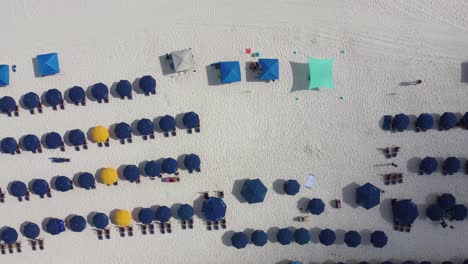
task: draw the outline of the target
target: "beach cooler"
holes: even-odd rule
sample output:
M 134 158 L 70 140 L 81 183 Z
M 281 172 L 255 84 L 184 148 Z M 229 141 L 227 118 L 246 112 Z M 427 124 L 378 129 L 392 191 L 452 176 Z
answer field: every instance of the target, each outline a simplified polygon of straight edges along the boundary
M 392 122 L 393 116 L 389 115 L 385 115 L 383 118 L 383 122 L 382 127 L 383 130 L 390 131 L 392 128 L 392 124 L 391 126 Z

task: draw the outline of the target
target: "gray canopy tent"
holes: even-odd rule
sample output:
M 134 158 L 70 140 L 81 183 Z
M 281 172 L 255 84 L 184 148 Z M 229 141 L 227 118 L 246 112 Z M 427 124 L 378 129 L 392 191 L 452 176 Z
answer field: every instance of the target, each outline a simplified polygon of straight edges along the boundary
M 187 50 L 182 50 L 173 52 L 171 53 L 171 57 L 175 72 L 179 72 L 191 70 L 193 69 L 195 65 L 193 55 L 191 49 L 185 49 Z

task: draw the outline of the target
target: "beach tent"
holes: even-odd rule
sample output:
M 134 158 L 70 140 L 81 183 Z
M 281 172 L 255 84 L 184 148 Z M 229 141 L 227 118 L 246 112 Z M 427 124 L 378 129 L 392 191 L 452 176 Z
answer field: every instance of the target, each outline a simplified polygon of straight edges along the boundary
M 354 248 L 360 245 L 361 243 L 361 238 L 360 234 L 356 231 L 348 231 L 347 233 L 346 231 L 344 238 L 344 242 L 348 247 L 352 247 Z
M 119 139 L 123 140 L 129 138 L 131 138 L 131 133 L 132 131 L 130 125 L 124 122 L 123 122 L 116 124 L 116 125 L 114 129 L 115 136 Z
M 198 114 L 197 114 L 194 112 L 187 112 L 189 113 L 185 113 L 182 120 L 185 127 L 189 129 L 193 129 L 199 127 L 200 125 L 200 120 Z
M 142 208 L 138 213 L 138 219 L 141 223 L 145 224 L 149 224 L 153 222 L 154 218 L 154 212 L 149 208 Z
M 29 222 L 24 225 L 23 224 L 22 233 L 26 238 L 31 239 L 35 239 L 39 236 L 40 232 L 40 229 L 38 225 L 34 223 L 30 222 Z
M 294 231 L 294 238 L 295 242 L 301 245 L 305 245 L 305 244 L 309 243 L 310 239 L 309 231 L 307 229 L 303 228 L 299 228 Z
M 95 180 L 94 176 L 90 173 L 86 172 L 82 172 L 84 173 L 79 174 L 78 179 L 78 185 L 83 188 L 87 190 L 95 188 Z
M 127 80 L 121 80 L 117 83 L 116 87 L 116 91 L 118 95 L 122 98 L 126 97 L 130 97 L 131 99 L 132 91 L 132 84 Z
M 0 86 L 5 86 L 9 85 L 9 65 L 0 65 Z
M 200 171 L 200 166 L 201 162 L 199 156 L 197 155 L 192 153 L 185 156 L 184 161 L 184 165 L 186 168 L 190 173 L 193 171 Z
M 328 88 L 334 88 L 332 73 L 333 60 L 332 58 L 326 59 L 319 59 L 308 57 L 309 73 L 310 82 L 309 83 L 309 89 Z
M 55 107 L 62 104 L 63 102 L 63 98 L 62 94 L 59 90 L 54 88 L 55 89 L 50 89 L 46 91 L 45 95 L 45 99 L 46 103 L 50 106 Z
M 9 137 L 5 138 L 4 137 L 0 143 L 2 152 L 9 154 L 15 154 L 18 149 L 18 145 L 17 141 L 13 138 Z
M 245 248 L 248 243 L 248 239 L 247 235 L 242 232 L 236 232 L 232 235 L 231 240 L 232 244 L 235 248 L 240 249 Z
M 205 220 L 212 221 L 217 221 L 224 218 L 226 213 L 227 207 L 223 200 L 221 198 L 215 197 L 209 197 L 208 199 L 204 201 L 202 207 L 201 211 L 205 219 Z
M 194 210 L 192 206 L 188 204 L 183 204 L 181 205 L 180 205 L 177 211 L 177 216 L 183 221 L 187 221 L 193 218 L 194 212 Z
M 314 215 L 319 215 L 324 212 L 325 205 L 323 201 L 321 199 L 317 198 L 314 198 L 310 200 L 307 207 L 310 213 Z
M 252 180 L 246 180 L 243 185 L 243 187 L 240 193 L 249 204 L 260 203 L 264 201 L 267 191 L 267 189 L 260 179 L 254 179 Z
M 410 121 L 408 116 L 402 113 L 395 115 L 392 120 L 392 128 L 397 131 L 401 132 L 407 129 L 409 125 Z
M 452 194 L 448 193 L 445 193 L 437 197 L 437 202 L 440 207 L 444 210 L 448 210 L 452 209 L 455 205 L 456 203 L 456 199 Z
M 146 136 L 154 133 L 154 125 L 152 121 L 148 119 L 142 119 L 138 121 L 137 125 L 137 129 L 140 134 L 144 136 Z
M 73 86 L 75 87 L 70 88 L 68 92 L 68 96 L 69 98 L 75 105 L 82 104 L 85 102 L 86 98 L 86 93 L 84 89 L 82 87 L 78 86 Z
M 72 180 L 65 176 L 58 176 L 55 180 L 54 185 L 57 190 L 63 192 L 69 191 L 69 190 L 73 189 L 73 185 Z
M 468 129 L 468 112 L 466 112 L 460 120 L 460 126 L 466 129 Z
M 440 221 L 444 217 L 445 211 L 439 205 L 435 204 L 430 206 L 426 209 L 426 214 L 428 218 L 432 221 Z
M 326 246 L 330 246 L 331 245 L 335 242 L 336 238 L 335 232 L 329 229 L 323 229 L 319 234 L 319 242 Z
M 282 245 L 286 245 L 290 244 L 293 240 L 293 232 L 287 228 L 281 228 L 283 229 L 279 229 L 276 236 L 278 242 Z
M 61 135 L 55 132 L 49 132 L 51 133 L 47 133 L 45 137 L 45 144 L 47 148 L 52 149 L 56 149 L 62 146 L 62 142 L 63 142 Z
M 287 180 L 284 184 L 283 188 L 285 193 L 288 195 L 295 195 L 299 192 L 300 188 L 300 184 L 295 180 L 294 180 L 290 179 L 292 180 Z
M 449 212 L 449 213 L 454 220 L 458 221 L 462 221 L 466 218 L 467 214 L 467 208 L 462 204 L 458 204 L 454 206 L 453 207 Z
M 180 72 L 189 70 L 193 69 L 195 65 L 194 62 L 194 58 L 191 49 L 187 49 L 183 50 L 175 51 L 170 54 L 174 68 L 175 72 Z
M 108 141 L 109 137 L 109 133 L 107 129 L 103 126 L 97 126 L 93 128 L 91 135 L 94 141 L 98 143 L 103 143 Z
M 7 244 L 12 244 L 16 242 L 17 242 L 18 236 L 18 234 L 16 230 L 10 227 L 4 227 L 1 232 L 0 236 L 0 240 L 4 241 Z
M 91 90 L 92 96 L 99 102 L 108 100 L 109 90 L 107 86 L 103 83 L 97 83 L 95 84 L 94 84 Z
M 373 246 L 377 248 L 382 248 L 387 244 L 388 238 L 386 234 L 382 231 L 375 231 L 371 234 L 371 238 L 370 241 Z
M 421 131 L 425 131 L 433 128 L 434 122 L 432 115 L 431 115 L 427 113 L 423 113 L 419 115 L 416 121 L 416 128 Z
M 455 113 L 450 112 L 446 112 L 442 114 L 439 120 L 439 128 L 443 130 L 448 130 L 456 127 L 458 122 L 458 119 Z
M 118 174 L 116 170 L 112 168 L 103 168 L 100 175 L 101 182 L 107 185 L 111 185 L 117 182 L 118 180 Z
M 278 80 L 279 78 L 279 64 L 278 59 L 259 59 L 258 62 L 260 66 L 261 70 L 259 77 L 260 80 L 266 80 L 264 81 L 273 80 Z
M 381 190 L 375 186 L 369 183 L 366 183 L 356 189 L 356 203 L 368 210 L 380 204 L 380 196 Z
M 44 76 L 60 73 L 59 63 L 58 58 L 58 54 L 56 53 L 50 53 L 46 54 L 36 55 L 37 68 L 39 75 Z
M 162 172 L 161 164 L 159 162 L 155 161 L 150 161 L 146 163 L 144 169 L 146 175 L 150 177 L 160 177 Z
M 443 165 L 443 169 L 444 173 L 451 175 L 458 172 L 461 166 L 460 160 L 458 158 L 454 157 L 449 157 L 444 161 Z
M 49 192 L 49 186 L 48 182 L 42 179 L 35 179 L 32 184 L 32 188 L 31 188 L 33 193 L 39 195 L 41 198 Z
M 16 102 L 12 97 L 8 96 L 3 96 L 5 97 L 0 98 L 0 110 L 1 112 L 6 114 L 10 114 L 15 111 L 16 111 L 17 107 L 17 103 Z
M 126 227 L 130 225 L 131 221 L 131 213 L 125 210 L 119 210 L 115 213 L 114 218 L 114 222 L 117 226 L 122 227 Z
M 169 221 L 171 217 L 171 209 L 166 206 L 161 206 L 159 207 L 158 207 L 155 213 L 155 220 L 161 222 L 159 223 L 164 223 Z
M 137 166 L 135 165 L 127 165 L 124 167 L 123 174 L 124 178 L 128 180 L 130 182 L 136 182 L 140 177 L 140 172 Z
M 93 216 L 92 221 L 92 223 L 95 227 L 99 229 L 103 229 L 107 227 L 109 223 L 109 219 L 107 215 L 103 213 L 97 213 Z
M 82 232 L 86 227 L 86 219 L 82 216 L 78 215 L 74 215 L 74 216 L 70 218 L 69 223 L 69 229 L 74 232 Z
M 156 81 L 152 76 L 148 75 L 144 76 L 139 80 L 139 86 L 142 91 L 146 94 L 150 94 L 150 93 L 154 94 L 156 91 Z
M 38 137 L 34 135 L 30 134 L 28 134 L 22 138 L 22 144 L 24 149 L 28 151 L 34 152 L 39 149 L 40 149 L 40 141 Z
M 219 62 L 219 65 L 221 77 L 221 83 L 230 83 L 237 82 L 241 81 L 240 64 L 238 61 L 227 61 L 223 62 Z
M 176 127 L 176 122 L 175 118 L 169 115 L 164 115 L 166 116 L 161 117 L 159 121 L 159 125 L 162 131 L 167 133 L 168 132 L 174 131 Z
M 161 165 L 162 171 L 167 174 L 174 174 L 177 172 L 178 164 L 176 160 L 172 158 L 168 158 L 164 159 Z
M 394 221 L 401 225 L 411 225 L 415 221 L 419 214 L 418 215 L 418 210 L 417 205 L 413 203 L 410 199 L 404 199 L 406 200 L 401 200 L 396 202 L 395 205 L 392 206 L 392 210 L 393 216 Z
M 254 245 L 257 246 L 263 247 L 268 241 L 268 235 L 262 230 L 255 230 L 251 235 L 251 240 Z
M 52 235 L 57 235 L 65 231 L 65 224 L 63 220 L 55 218 L 50 218 L 52 219 L 49 219 L 46 225 L 46 232 L 47 232 Z
M 10 190 L 11 194 L 15 197 L 20 198 L 27 195 L 28 192 L 27 187 L 25 183 L 21 181 L 13 181 L 10 186 Z
M 425 157 L 420 163 L 419 167 L 420 173 L 421 174 L 431 174 L 437 170 L 438 166 L 437 160 L 435 158 L 431 157 Z
M 29 93 L 24 94 L 22 98 L 23 105 L 29 110 L 32 110 L 40 106 L 40 99 L 39 95 L 33 92 L 29 92 Z
M 75 130 L 71 130 L 68 135 L 69 142 L 74 146 L 80 146 L 86 143 L 86 137 L 84 133 L 84 132 L 79 129 L 73 129 Z

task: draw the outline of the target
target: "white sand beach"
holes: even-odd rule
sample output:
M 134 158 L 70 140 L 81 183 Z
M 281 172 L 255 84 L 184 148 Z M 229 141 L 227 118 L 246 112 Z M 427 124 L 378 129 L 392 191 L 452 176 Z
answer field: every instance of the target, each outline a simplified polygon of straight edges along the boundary
M 31 115 L 21 108 L 19 117 L 0 116 L 0 138 L 34 134 L 40 136 L 52 131 L 62 134 L 76 127 L 85 131 L 97 125 L 109 126 L 122 121 L 134 124 L 135 120 L 195 111 L 201 116 L 201 133 L 190 134 L 178 129 L 178 136 L 165 138 L 159 132 L 154 140 L 145 141 L 137 135 L 133 143 L 122 145 L 112 138 L 109 149 L 90 144 L 88 150 L 76 151 L 70 146 L 65 152 L 45 149 L 41 155 L 23 151 L 20 155 L 0 154 L 0 186 L 5 192 L 10 181 L 19 180 L 27 183 L 36 178 L 49 180 L 58 175 L 72 177 L 80 172 L 94 172 L 104 167 L 112 167 L 193 153 L 199 154 L 202 162 L 202 173 L 181 172 L 181 182 L 168 184 L 143 178 L 140 185 L 121 180 L 118 186 L 97 185 L 96 190 L 86 191 L 80 188 L 64 193 L 53 191 L 53 197 L 41 199 L 33 194 L 30 201 L 19 202 L 9 193 L 0 208 L 0 227 L 9 226 L 19 231 L 25 220 L 40 224 L 47 217 L 65 218 L 73 213 L 87 217 L 91 212 L 109 212 L 120 208 L 132 211 L 136 208 L 185 203 L 200 205 L 202 191 L 224 190 L 228 225 L 226 230 L 207 231 L 200 217 L 195 217 L 194 230 L 182 230 L 177 220 L 172 218 L 173 234 L 141 235 L 134 220 L 135 233 L 133 237 L 120 238 L 114 228 L 110 240 L 99 241 L 90 225 L 81 233 L 67 231 L 55 237 L 40 230 L 46 242 L 45 250 L 33 251 L 20 233 L 24 252 L 0 255 L 0 263 L 285 263 L 291 259 L 308 263 L 339 262 L 354 263 L 365 261 L 372 263 L 428 260 L 437 263 L 447 260 L 459 263 L 468 257 L 468 221 L 450 222 L 454 229 L 445 228 L 428 220 L 424 210 L 442 193 L 451 192 L 461 204 L 468 204 L 468 176 L 461 172 L 451 176 L 417 174 L 418 159 L 430 156 L 441 158 L 452 156 L 467 160 L 467 130 L 462 130 L 390 133 L 381 129 L 380 122 L 384 115 L 456 112 L 467 113 L 468 65 L 462 75 L 463 63 L 468 63 L 468 1 L 458 0 L 331 1 L 327 0 L 235 1 L 218 0 L 178 1 L 69 0 L 21 1 L 0 1 L 2 36 L 0 43 L 0 64 L 16 65 L 16 72 L 10 72 L 10 86 L 0 87 L 0 95 L 17 99 L 30 90 L 40 94 L 53 87 L 63 92 L 75 85 L 87 88 L 99 81 L 111 86 L 121 79 L 134 80 L 144 75 L 153 75 L 157 81 L 157 95 L 134 94 L 134 100 L 123 100 L 111 95 L 109 104 L 99 104 L 89 100 L 86 106 L 65 105 L 65 110 L 54 111 L 47 106 L 42 114 Z M 335 89 L 307 90 L 307 56 L 335 59 L 333 69 Z M 392 198 L 410 198 L 419 206 L 419 216 L 409 233 L 393 231 L 390 202 Z M 246 63 L 255 60 L 244 52 L 247 47 L 260 54 L 260 58 L 279 58 L 280 78 L 277 82 L 256 82 Z M 368 182 L 384 189 L 381 205 L 370 210 L 358 207 L 353 200 L 354 187 Z M 170 74 L 164 54 L 191 47 L 195 58 L 196 72 Z M 239 250 L 229 245 L 232 231 L 266 230 L 273 241 L 260 248 L 250 244 Z M 238 199 L 242 180 L 260 178 L 269 189 L 264 202 L 250 205 Z M 218 86 L 217 74 L 209 64 L 226 60 L 240 60 L 242 81 Z M 292 244 L 284 246 L 274 242 L 275 230 L 286 227 L 311 229 L 312 242 L 306 245 Z M 58 52 L 61 74 L 43 77 L 35 77 L 33 63 L 36 54 Z M 321 198 L 326 204 L 325 212 L 303 223 L 293 221 L 309 198 Z M 295 197 L 279 193 L 281 180 L 296 179 L 303 185 Z M 337 244 L 326 247 L 317 242 L 318 232 L 326 227 L 337 232 Z M 373 230 L 385 230 L 390 242 L 382 249 L 374 248 L 368 241 Z M 343 245 L 343 234 L 349 230 L 360 231 L 363 244 L 355 249 Z M 403 172 L 404 184 L 384 186 L 381 173 Z M 394 145 L 402 147 L 397 157 L 389 161 L 377 149 Z M 49 162 L 48 157 L 70 157 L 71 163 L 56 164 Z M 308 174 L 317 175 L 313 189 L 304 188 Z M 418 80 L 424 81 L 418 86 L 399 86 L 400 82 Z M 329 204 L 334 199 L 342 199 L 342 209 L 335 209 Z M 399 168 L 374 166 L 389 162 L 397 163 Z

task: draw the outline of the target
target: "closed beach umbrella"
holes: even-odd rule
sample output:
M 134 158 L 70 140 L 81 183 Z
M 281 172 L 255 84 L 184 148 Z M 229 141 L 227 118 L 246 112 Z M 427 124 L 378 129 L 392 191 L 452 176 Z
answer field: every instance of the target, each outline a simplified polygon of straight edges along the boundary
M 12 244 L 16 242 L 17 242 L 18 236 L 18 234 L 16 230 L 10 227 L 4 227 L 2 231 L 0 236 L 0 240 L 4 241 L 7 244 Z
M 158 221 L 162 223 L 168 222 L 171 217 L 171 209 L 166 206 L 162 206 L 158 207 L 155 213 L 155 219 Z
M 82 232 L 86 227 L 86 219 L 82 216 L 78 215 L 74 215 L 69 221 L 69 227 L 71 231 L 76 232 Z
M 84 89 L 82 87 L 78 86 L 73 86 L 75 87 L 70 88 L 68 92 L 68 96 L 71 101 L 76 105 L 84 103 L 86 98 L 86 94 Z
M 176 121 L 175 118 L 169 115 L 164 115 L 166 116 L 161 117 L 159 121 L 159 125 L 162 131 L 166 132 L 170 132 L 174 130 L 175 130 L 176 125 Z
M 114 216 L 114 221 L 117 226 L 123 227 L 127 227 L 131 222 L 131 213 L 125 210 L 120 210 L 116 212 Z
M 156 81 L 152 76 L 148 75 L 144 76 L 139 80 L 139 86 L 142 91 L 146 94 L 153 93 L 155 93 L 156 89 Z
M 460 120 L 460 126 L 461 126 L 466 129 L 468 129 L 468 112 L 466 112 L 462 118 Z
M 268 235 L 262 230 L 255 230 L 251 235 L 251 240 L 254 245 L 257 246 L 263 247 L 268 241 Z
M 55 180 L 54 184 L 56 189 L 62 192 L 66 192 L 67 191 L 73 189 L 73 185 L 72 180 L 65 176 L 58 176 Z
M 124 178 L 131 182 L 134 182 L 138 180 L 140 176 L 140 172 L 137 166 L 135 165 L 126 165 L 123 171 L 124 177 Z
M 437 197 L 437 201 L 439 206 L 444 210 L 448 210 L 452 209 L 455 205 L 456 203 L 456 199 L 452 194 L 448 193 L 445 193 Z
M 416 121 L 416 128 L 421 129 L 419 130 L 425 131 L 433 128 L 434 122 L 432 115 L 431 115 L 427 113 L 422 113 L 424 114 L 419 115 Z
M 457 221 L 462 221 L 466 218 L 467 214 L 467 208 L 462 204 L 457 204 L 449 212 L 452 218 Z
M 102 143 L 106 142 L 109 138 L 109 133 L 107 129 L 103 126 L 97 126 L 95 127 L 94 127 L 91 134 L 94 141 L 98 143 Z
M 392 128 L 397 131 L 401 132 L 407 129 L 410 121 L 408 116 L 404 114 L 400 113 L 401 114 L 397 114 L 392 120 Z
M 418 209 L 416 205 L 409 199 L 405 199 L 407 200 L 401 200 L 396 202 L 392 209 L 394 221 L 402 225 L 411 225 L 415 221 L 418 216 Z
M 322 200 L 317 198 L 314 198 L 310 200 L 308 204 L 308 209 L 311 214 L 315 215 L 319 215 L 324 212 L 325 205 L 323 201 Z
M 97 83 L 93 85 L 91 92 L 92 92 L 92 96 L 99 102 L 104 101 L 108 99 L 109 90 L 107 86 L 105 84 L 101 83 Z
M 205 219 L 205 220 L 212 221 L 217 221 L 225 217 L 227 207 L 223 200 L 221 198 L 215 197 L 210 197 L 204 201 L 202 206 L 202 210 L 201 211 Z
M 386 234 L 382 231 L 375 231 L 371 234 L 371 238 L 370 240 L 372 245 L 377 248 L 382 248 L 387 244 L 388 238 Z
M 10 186 L 10 191 L 12 195 L 18 198 L 20 198 L 26 195 L 28 191 L 25 183 L 21 181 L 13 181 Z
M 34 223 L 30 222 L 27 223 L 27 224 L 23 226 L 22 233 L 26 238 L 31 239 L 35 239 L 39 236 L 40 232 L 40 229 L 38 225 Z
M 16 111 L 17 105 L 16 101 L 11 97 L 9 96 L 5 96 L 1 98 L 0 99 L 0 110 L 2 113 L 9 114 L 15 111 Z
M 259 203 L 264 201 L 267 192 L 267 188 L 265 186 L 260 180 L 261 179 L 255 179 L 251 180 L 246 180 L 240 193 L 245 199 L 249 204 Z
M 68 135 L 68 138 L 70 142 L 73 146 L 80 146 L 86 143 L 86 137 L 84 133 L 84 132 L 78 129 L 73 129 L 75 130 L 71 130 Z
M 444 161 L 443 166 L 443 168 L 444 172 L 450 175 L 456 173 L 460 169 L 461 165 L 460 161 L 458 158 L 454 157 L 449 157 Z
M 179 218 L 183 221 L 186 221 L 192 219 L 194 214 L 194 210 L 192 206 L 188 204 L 184 204 L 180 205 L 177 211 L 177 214 Z
M 90 173 L 86 172 L 79 174 L 78 178 L 78 182 L 79 186 L 87 190 L 91 189 L 95 187 L 95 180 L 94 176 Z
M 49 132 L 51 133 L 47 133 L 45 137 L 45 144 L 47 148 L 52 149 L 56 149 L 62 146 L 62 139 L 61 135 L 55 132 Z
M 458 119 L 455 113 L 450 112 L 446 112 L 442 114 L 439 121 L 439 128 L 443 130 L 448 130 L 456 127 L 458 122 Z
M 349 247 L 353 247 L 354 248 L 360 245 L 361 243 L 361 238 L 360 234 L 356 231 L 349 231 L 345 233 L 344 240 L 345 244 Z
M 438 164 L 436 159 L 432 157 L 425 157 L 421 162 L 419 166 L 420 172 L 422 174 L 431 174 L 437 170 Z
M 131 137 L 131 129 L 130 125 L 124 122 L 120 122 L 122 123 L 119 123 L 115 126 L 114 131 L 115 134 L 118 139 L 126 139 Z
M 116 170 L 112 168 L 103 168 L 100 175 L 102 183 L 103 183 L 107 185 L 111 185 L 117 182 L 118 178 L 118 175 Z
M 42 179 L 37 179 L 33 181 L 32 186 L 32 192 L 40 196 L 46 195 L 47 194 L 49 190 L 49 186 L 48 182 Z
M 153 211 L 149 208 L 143 208 L 139 211 L 138 216 L 138 218 L 140 222 L 144 224 L 148 224 L 152 223 L 154 219 L 154 215 Z
M 190 173 L 192 171 L 199 171 L 201 162 L 199 156 L 195 154 L 192 153 L 185 156 L 184 160 L 184 164 L 188 171 L 189 169 Z
M 178 166 L 178 164 L 176 160 L 172 158 L 167 158 L 163 160 L 161 167 L 163 172 L 168 174 L 172 174 L 176 173 Z
M 52 219 L 49 219 L 46 225 L 46 232 L 47 232 L 52 235 L 57 235 L 65 231 L 65 224 L 63 220 L 55 218 L 50 218 Z
M 158 177 L 161 175 L 162 171 L 161 165 L 159 162 L 155 161 L 150 161 L 146 163 L 144 168 L 145 174 L 149 176 L 150 177 Z
M 432 221 L 440 221 L 444 217 L 445 211 L 439 205 L 435 204 L 430 206 L 426 209 L 426 214 L 428 218 Z
M 103 213 L 97 213 L 93 216 L 92 221 L 92 223 L 95 227 L 99 229 L 103 229 L 107 227 L 109 223 L 109 219 L 107 215 Z
M 27 135 L 22 138 L 22 143 L 23 147 L 25 150 L 34 152 L 40 148 L 40 141 L 38 137 L 34 135 L 30 134 Z
M 366 183 L 356 189 L 356 203 L 368 210 L 380 204 L 380 196 L 381 190 L 375 186 L 369 183 Z
M 299 192 L 300 188 L 300 184 L 295 180 L 287 180 L 284 185 L 284 190 L 287 195 L 295 195 Z
M 282 245 L 286 245 L 290 244 L 293 240 L 293 232 L 287 228 L 281 228 L 283 229 L 279 229 L 277 233 L 277 241 Z
M 191 129 L 196 128 L 200 126 L 200 120 L 198 114 L 197 114 L 194 112 L 187 112 L 189 113 L 185 113 L 183 117 L 183 123 L 186 128 Z
M 149 135 L 153 133 L 154 131 L 154 125 L 152 121 L 144 118 L 144 119 L 139 120 L 137 124 L 137 128 L 138 132 L 142 135 Z
M 303 228 L 299 228 L 294 231 L 294 238 L 295 242 L 301 245 L 305 245 L 305 244 L 309 243 L 310 239 L 309 231 L 307 229 Z
M 116 87 L 116 91 L 120 97 L 130 97 L 132 93 L 132 84 L 127 80 L 121 80 L 117 83 Z
M 319 235 L 319 239 L 320 243 L 321 243 L 326 246 L 330 246 L 331 245 L 335 242 L 336 238 L 335 232 L 329 229 L 325 229 L 321 231 Z
M 33 92 L 30 92 L 23 95 L 22 100 L 24 106 L 29 110 L 35 109 L 36 108 L 40 106 L 40 96 Z
M 236 248 L 239 249 L 245 248 L 248 243 L 248 239 L 247 235 L 242 232 L 235 232 L 231 238 L 232 245 Z
M 46 90 L 45 97 L 46 103 L 50 106 L 55 107 L 61 104 L 62 104 L 63 99 L 62 94 L 59 90 L 54 88 L 47 91 Z
M 5 138 L 3 138 L 1 142 L 1 148 L 2 152 L 9 154 L 15 154 L 18 148 L 18 144 L 17 141 L 13 138 L 9 137 Z

